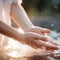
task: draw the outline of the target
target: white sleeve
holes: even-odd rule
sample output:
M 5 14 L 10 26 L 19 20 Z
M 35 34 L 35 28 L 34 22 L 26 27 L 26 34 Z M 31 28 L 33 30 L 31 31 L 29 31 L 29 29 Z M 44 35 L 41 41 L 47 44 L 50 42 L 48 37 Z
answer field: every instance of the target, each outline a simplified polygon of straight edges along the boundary
M 17 2 L 20 6 L 22 2 L 22 1 L 23 0 L 14 0 L 14 2 Z
M 18 3 L 21 4 L 22 2 L 22 0 L 18 0 Z
M 0 0 L 0 20 L 2 20 L 2 0 Z

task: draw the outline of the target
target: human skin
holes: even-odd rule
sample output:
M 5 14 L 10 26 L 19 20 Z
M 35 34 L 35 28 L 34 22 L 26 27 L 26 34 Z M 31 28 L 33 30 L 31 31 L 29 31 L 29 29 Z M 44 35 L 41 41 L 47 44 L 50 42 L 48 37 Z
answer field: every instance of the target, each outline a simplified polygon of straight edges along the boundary
M 45 41 L 49 41 L 49 38 L 48 39 L 44 36 L 40 34 L 37 34 L 38 32 L 37 31 L 39 31 L 40 30 L 41 31 L 40 33 L 42 33 L 43 30 L 46 33 L 50 31 L 48 29 L 44 30 L 44 29 L 37 28 L 31 22 L 29 19 L 26 13 L 21 5 L 18 5 L 17 3 L 13 3 L 11 7 L 11 12 L 10 12 L 11 17 L 15 23 L 16 22 L 19 27 L 21 26 L 21 28 L 24 30 L 25 33 L 23 34 L 22 33 L 19 33 L 11 27 L 10 27 L 3 23 L 3 22 L 0 21 L 0 31 L 2 34 L 4 34 L 10 37 L 15 38 L 17 40 L 21 42 L 25 42 L 27 44 L 31 46 L 37 47 L 37 48 L 41 47 L 41 45 L 47 48 L 49 48 L 49 49 L 58 49 L 57 46 L 54 44 L 52 45 L 50 44 L 51 45 L 45 43 Z M 40 40 L 37 42 L 37 40 Z M 32 32 L 30 30 L 32 30 Z M 34 32 L 36 32 L 35 34 Z M 28 27 L 26 28 L 26 27 Z M 35 28 L 35 29 L 34 29 Z M 38 43 L 39 42 L 39 43 Z
M 46 32 L 46 34 L 50 33 L 51 30 L 48 29 L 35 26 L 34 26 L 28 17 L 23 7 L 21 6 L 23 5 L 18 5 L 17 3 L 13 3 L 11 7 L 11 10 L 10 15 L 13 21 L 20 27 L 25 31 L 23 32 L 32 32 L 40 34 L 42 36 L 43 34 L 44 36 Z M 56 46 L 57 46 L 57 43 L 56 43 L 51 40 L 50 43 Z M 48 40 L 50 40 L 49 37 Z M 27 27 L 27 28 L 26 29 L 26 27 Z M 46 38 L 47 38 L 47 37 L 46 36 Z
M 32 32 L 22 33 L 20 33 L 15 30 L 11 27 L 1 21 L 0 22 L 0 33 L 1 33 L 5 35 L 15 39 L 20 42 L 23 43 L 30 45 L 32 47 L 37 48 L 41 48 L 41 46 L 43 46 L 47 48 L 52 49 L 53 47 L 54 51 L 56 49 L 58 49 L 58 47 L 50 44 L 46 44 L 45 42 L 47 41 L 46 37 L 40 35 Z M 38 41 L 38 42 L 37 43 L 37 41 Z
M 33 47 L 33 48 L 41 48 L 41 45 L 47 48 L 49 48 L 49 49 L 57 50 L 58 49 L 57 45 L 53 43 L 53 45 L 50 45 L 45 43 L 46 41 L 49 41 L 49 38 L 48 39 L 44 36 L 44 33 L 50 33 L 50 30 L 49 29 L 43 29 L 43 28 L 37 27 L 33 25 L 29 19 L 25 11 L 24 11 L 23 7 L 21 5 L 19 5 L 17 3 L 13 3 L 11 7 L 11 12 L 10 12 L 10 15 L 12 19 L 20 27 L 24 30 L 25 33 L 24 34 L 18 32 L 16 30 L 11 27 L 10 27 L 4 23 L 0 21 L 0 33 L 4 34 L 5 35 L 9 37 L 16 39 L 18 41 L 22 43 L 24 43 L 30 45 L 31 47 Z M 39 39 L 40 41 L 38 41 Z M 40 42 L 39 44 L 38 42 Z M 26 27 L 28 27 L 26 28 Z M 38 33 L 38 34 L 37 34 Z M 37 41 L 38 41 L 38 42 Z M 43 41 L 43 42 L 42 42 Z

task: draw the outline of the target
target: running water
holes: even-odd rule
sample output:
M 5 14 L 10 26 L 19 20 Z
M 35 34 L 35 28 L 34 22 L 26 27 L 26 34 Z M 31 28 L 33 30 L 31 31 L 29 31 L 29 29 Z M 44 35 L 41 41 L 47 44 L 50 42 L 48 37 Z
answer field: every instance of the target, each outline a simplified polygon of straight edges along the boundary
M 59 57 L 60 60 L 60 33 L 55 31 L 53 31 L 48 35 L 52 38 L 53 38 L 54 41 L 58 44 L 59 50 L 55 51 L 55 52 Z

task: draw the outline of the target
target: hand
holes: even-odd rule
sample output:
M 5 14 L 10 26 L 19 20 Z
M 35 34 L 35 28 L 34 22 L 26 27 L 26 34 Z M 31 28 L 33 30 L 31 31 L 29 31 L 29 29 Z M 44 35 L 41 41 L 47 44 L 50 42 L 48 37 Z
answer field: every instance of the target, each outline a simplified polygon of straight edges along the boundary
M 40 34 L 44 34 L 44 33 L 48 34 L 52 31 L 49 29 L 43 28 L 36 26 L 32 27 L 27 31 L 30 32 L 34 32 Z
M 45 37 L 45 33 L 47 35 L 48 34 L 52 31 L 48 29 L 35 26 L 31 28 L 30 27 L 29 32 L 39 33 L 37 34 L 44 35 Z M 56 47 L 57 45 L 57 43 L 53 41 L 52 40 L 50 37 L 46 36 L 46 37 L 50 43 L 55 45 Z
M 28 32 L 32 32 L 42 35 L 46 35 L 50 33 L 52 31 L 50 29 L 42 28 L 37 26 L 33 26 L 35 27 L 30 28 Z M 49 38 L 49 41 L 52 43 L 56 45 L 57 45 L 57 43 L 52 41 L 51 38 Z M 51 40 L 51 41 L 50 41 L 50 40 Z
M 49 40 L 47 39 L 46 38 L 46 37 L 36 33 L 30 32 L 26 32 L 28 33 L 24 33 L 23 36 L 23 40 L 25 43 L 26 44 L 27 44 L 34 48 L 41 48 L 43 46 L 49 49 L 52 49 L 57 50 L 58 48 L 58 47 L 52 44 L 49 44 L 45 42 Z
M 31 55 L 42 56 L 47 56 L 45 57 L 49 56 L 53 58 L 58 58 L 58 55 L 55 54 L 54 51 L 48 50 L 47 51 L 45 47 L 41 48 L 43 49 L 39 48 L 41 49 L 37 49 L 34 51 L 33 52 Z

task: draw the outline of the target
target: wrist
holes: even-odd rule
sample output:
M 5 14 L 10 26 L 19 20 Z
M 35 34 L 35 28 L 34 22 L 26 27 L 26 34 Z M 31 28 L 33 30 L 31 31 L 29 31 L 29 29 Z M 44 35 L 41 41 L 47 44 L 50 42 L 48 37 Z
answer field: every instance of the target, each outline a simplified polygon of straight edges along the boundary
M 28 27 L 30 28 L 27 28 L 26 32 L 28 32 L 32 29 L 36 27 L 33 25 L 31 26 Z
M 23 38 L 24 34 L 25 33 L 21 33 L 17 32 L 19 33 L 15 34 L 15 39 L 20 42 L 23 43 L 24 43 L 24 36 Z

